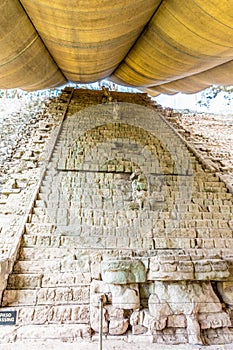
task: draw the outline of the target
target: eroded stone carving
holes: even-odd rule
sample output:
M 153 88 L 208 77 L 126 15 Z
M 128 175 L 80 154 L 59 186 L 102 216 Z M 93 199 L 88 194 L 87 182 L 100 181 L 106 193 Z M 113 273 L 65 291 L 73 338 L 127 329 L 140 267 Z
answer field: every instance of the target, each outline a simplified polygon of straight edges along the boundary
M 113 260 L 106 260 L 102 262 L 102 278 L 104 282 L 112 284 L 118 284 L 141 283 L 146 281 L 146 272 L 144 264 L 140 260 L 118 259 Z
M 188 342 L 192 344 L 205 344 L 204 331 L 218 328 L 228 332 L 231 325 L 230 315 L 223 309 L 223 305 L 214 291 L 211 282 L 202 280 L 209 278 L 223 279 L 228 277 L 229 272 L 225 263 L 217 257 L 213 259 L 214 265 L 210 269 L 210 260 L 201 260 L 187 253 L 182 255 L 179 260 L 176 254 L 163 255 L 159 254 L 155 257 L 149 257 L 149 264 L 145 266 L 139 259 L 131 260 L 123 258 L 104 260 L 101 264 L 101 276 L 104 281 L 93 281 L 91 288 L 91 327 L 98 332 L 99 313 L 98 300 L 102 296 L 104 307 L 104 332 L 115 335 L 124 334 L 131 325 L 133 334 L 147 334 L 155 337 L 171 332 L 176 333 L 177 329 L 176 342 Z M 218 289 L 223 296 L 223 300 L 232 303 L 232 284 L 229 285 L 219 281 Z M 146 286 L 149 280 L 152 287 L 148 289 L 148 307 L 143 307 L 140 298 L 140 292 L 139 283 Z M 141 297 L 145 299 L 145 294 Z
M 148 280 L 176 281 L 191 280 L 198 280 L 202 281 L 208 280 L 217 281 L 224 280 L 229 277 L 229 270 L 226 262 L 219 258 L 212 259 L 208 259 L 198 258 L 189 254 L 175 255 L 176 254 L 163 255 L 161 254 L 150 258 L 150 264 L 148 274 L 147 276 Z
M 108 319 L 107 310 L 105 307 L 108 303 L 109 302 L 108 298 L 110 291 L 110 289 L 108 285 L 102 281 L 94 280 L 93 280 L 90 286 L 90 324 L 92 329 L 97 332 L 99 331 L 99 324 L 100 320 L 99 305 L 100 298 L 102 298 L 104 307 L 103 310 L 103 333 L 107 333 L 108 331 Z
M 112 305 L 117 308 L 128 310 L 128 309 L 132 309 L 134 310 L 139 308 L 140 306 L 140 298 L 138 284 L 128 284 L 124 285 L 110 285 L 110 289 L 112 296 Z
M 166 328 L 175 327 L 185 327 L 187 332 L 188 342 L 192 344 L 203 344 L 201 333 L 201 329 L 213 328 L 230 327 L 231 322 L 228 314 L 223 311 L 221 303 L 217 296 L 214 292 L 210 282 L 203 282 L 199 283 L 195 282 L 167 282 L 155 281 L 153 294 L 150 295 L 148 303 L 148 310 L 142 310 L 134 312 L 131 317 L 130 321 L 134 333 L 137 334 L 143 329 L 153 334 Z
M 139 306 L 139 294 L 138 285 L 108 285 L 102 281 L 93 280 L 91 284 L 90 295 L 90 318 L 91 326 L 94 331 L 98 332 L 99 328 L 99 320 L 100 315 L 99 306 L 99 301 L 101 297 L 103 301 L 103 333 L 109 333 L 113 335 L 119 335 L 123 334 L 127 331 L 129 324 L 128 310 L 132 308 L 135 309 Z
M 131 174 L 130 178 L 132 186 L 132 196 L 133 200 L 131 204 L 130 205 L 131 209 L 143 209 L 145 200 L 148 195 L 148 185 L 147 180 L 143 173 L 139 170 L 137 170 Z

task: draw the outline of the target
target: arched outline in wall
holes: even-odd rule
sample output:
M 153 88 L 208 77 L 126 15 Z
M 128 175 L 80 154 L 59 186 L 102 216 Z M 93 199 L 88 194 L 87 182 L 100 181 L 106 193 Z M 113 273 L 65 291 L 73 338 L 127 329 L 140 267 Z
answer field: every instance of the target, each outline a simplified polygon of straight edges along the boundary
M 192 191 L 192 162 L 188 150 L 182 141 L 177 135 L 164 121 L 159 115 L 151 109 L 138 105 L 127 103 L 118 103 L 118 116 L 117 119 L 113 112 L 114 104 L 109 102 L 109 104 L 97 105 L 89 107 L 69 117 L 65 122 L 69 122 L 72 120 L 75 125 L 73 139 L 76 139 L 68 146 L 69 152 L 67 155 L 67 165 L 64 170 L 74 170 L 76 169 L 69 166 L 69 154 L 73 153 L 74 154 L 77 143 L 77 140 L 84 140 L 86 135 L 91 135 L 94 130 L 100 130 L 106 128 L 106 125 L 113 125 L 119 124 L 133 127 L 146 133 L 153 136 L 157 142 L 166 153 L 168 157 L 174 165 L 176 174 L 181 176 L 177 177 L 179 192 L 179 197 L 175 208 L 176 212 L 184 211 L 184 206 L 187 206 L 190 202 Z M 99 138 L 99 142 L 104 141 Z M 114 140 L 114 134 L 112 138 Z

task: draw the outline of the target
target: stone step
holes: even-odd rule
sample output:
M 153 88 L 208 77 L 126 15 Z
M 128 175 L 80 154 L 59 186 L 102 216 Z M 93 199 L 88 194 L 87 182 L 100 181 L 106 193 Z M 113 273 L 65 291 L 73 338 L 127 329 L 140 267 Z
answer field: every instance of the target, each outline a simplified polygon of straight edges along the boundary
M 51 250 L 59 247 L 68 249 L 72 246 L 74 250 L 91 249 L 129 249 L 152 249 L 160 247 L 154 244 L 155 239 L 163 242 L 164 248 L 168 247 L 179 248 L 179 243 L 181 248 L 193 248 L 197 245 L 194 243 L 195 239 L 199 239 L 201 243 L 205 241 L 204 245 L 200 244 L 199 248 L 232 248 L 233 244 L 232 233 L 227 230 L 219 230 L 218 234 L 218 238 L 216 238 L 216 230 L 208 228 L 196 229 L 188 228 L 178 231 L 175 227 L 171 226 L 171 228 L 167 227 L 164 231 L 155 231 L 151 237 L 141 234 L 137 235 L 132 232 L 132 229 L 119 229 L 120 235 L 111 236 L 106 235 L 98 236 L 85 236 L 87 235 L 79 236 L 73 235 L 61 236 L 60 240 L 47 240 L 51 237 L 46 237 L 46 239 L 37 242 L 43 242 L 45 250 Z M 24 247 L 43 247 L 43 245 L 36 245 L 36 237 L 32 239 L 29 235 L 29 239 Z M 177 242 L 167 245 L 166 243 L 166 239 L 170 242 Z M 49 242 L 49 246 L 46 242 Z
M 24 289 L 34 289 L 43 288 L 50 287 L 48 288 L 57 287 L 64 287 L 68 286 L 71 287 L 76 286 L 80 286 L 81 283 L 85 285 L 90 284 L 91 280 L 91 273 L 79 273 L 76 271 L 72 272 L 51 272 L 50 274 L 46 273 L 30 274 L 12 273 L 9 277 L 7 287 L 8 290 L 13 289 L 17 290 Z
M 38 325 L 53 324 L 55 325 L 65 323 L 68 325 L 73 324 L 88 324 L 90 315 L 89 314 L 89 305 L 59 305 L 55 306 L 51 305 L 44 305 L 40 306 L 14 306 L 9 309 L 5 307 L 1 308 L 1 312 L 16 311 L 17 313 L 17 317 L 16 326 L 29 325 Z
M 57 341 L 65 343 L 69 342 L 71 343 L 75 342 L 79 342 L 83 340 L 90 340 L 91 333 L 90 326 L 84 323 L 80 325 L 76 323 L 70 324 L 54 324 L 47 324 L 37 325 L 39 324 L 31 325 L 13 326 L 9 326 L 1 327 L 0 330 L 1 343 L 4 344 L 5 342 L 5 349 L 9 349 L 7 343 L 11 343 L 13 347 L 12 342 L 28 342 L 30 341 L 31 344 L 30 349 L 34 342 L 43 341 L 47 342 L 51 341 L 55 342 Z M 25 347 L 24 343 L 23 343 L 14 349 L 24 349 Z M 38 349 L 37 347 L 33 349 Z M 43 314 L 40 316 L 43 317 Z
M 204 236 L 201 238 L 195 238 L 191 239 L 189 238 L 185 238 L 169 237 L 171 238 L 163 237 L 164 238 L 159 237 L 153 238 L 154 242 L 154 245 L 155 249 L 168 249 L 166 248 L 175 249 L 187 249 L 194 248 L 211 250 L 214 249 L 233 249 L 233 239 L 225 238 L 227 239 L 221 238 L 216 239 L 214 238 L 205 238 Z
M 81 270 L 83 274 L 90 273 L 91 271 L 90 252 L 88 251 L 82 250 L 77 252 L 77 257 L 74 253 L 67 254 L 67 256 L 63 258 L 59 258 L 59 257 L 51 259 L 29 260 L 18 260 L 15 264 L 13 270 L 13 274 L 41 274 L 45 275 L 55 273 L 61 273 L 69 271 L 70 273 L 74 273 L 79 274 Z M 91 251 L 93 257 L 95 256 L 93 248 Z M 50 251 L 53 249 L 46 249 L 46 251 Z
M 22 261 L 18 260 L 14 265 L 13 271 L 14 273 L 25 274 L 36 274 L 47 273 L 51 273 L 54 271 L 61 271 L 61 261 L 60 259 L 48 260 L 44 259 L 44 260 L 35 261 L 25 260 L 27 261 Z
M 93 197 L 89 202 L 89 204 L 85 204 L 82 200 L 80 201 L 76 200 L 72 201 L 72 205 L 68 207 L 68 202 L 51 200 L 46 200 L 45 208 L 40 208 L 34 207 L 34 216 L 41 217 L 43 221 L 47 215 L 48 220 L 52 219 L 57 215 L 64 213 L 68 213 L 70 209 L 76 212 L 78 217 L 79 211 L 90 210 L 112 212 L 117 209 L 120 213 L 124 207 L 124 212 L 132 212 L 132 209 L 128 209 L 132 201 L 119 199 L 120 200 L 114 203 L 114 198 L 104 199 L 102 200 L 98 195 L 98 198 Z M 184 207 L 183 211 L 199 211 L 201 212 L 210 211 L 212 207 L 218 213 L 233 213 L 233 202 L 223 198 L 213 198 L 209 196 L 203 196 L 200 192 L 196 197 L 188 198 L 180 196 L 167 197 L 162 200 L 155 202 L 151 202 L 154 206 L 154 210 L 150 210 L 146 208 L 148 213 L 153 214 L 158 213 L 162 210 L 164 212 L 173 210 L 177 207 Z M 140 213 L 140 211 L 136 210 L 134 212 Z M 194 210 L 194 203 L 196 207 Z
M 46 223 L 55 224 L 47 214 L 41 215 L 40 216 L 32 214 L 28 219 L 28 222 L 31 223 L 43 223 L 48 224 Z
M 40 288 L 42 284 L 42 279 L 43 275 L 38 273 L 39 274 L 15 274 L 13 273 L 9 276 L 7 284 L 7 289 L 13 289 L 17 290 L 24 289 L 33 289 Z
M 193 228 L 198 229 L 205 228 L 227 230 L 231 233 L 233 233 L 233 225 L 231 215 L 217 214 L 215 217 L 214 211 L 210 213 L 201 215 L 195 214 L 187 214 L 182 217 L 182 214 L 174 214 L 174 217 L 164 215 L 164 219 L 150 218 L 141 219 L 137 218 L 133 219 L 129 219 L 125 217 L 113 217 L 105 215 L 105 218 L 79 217 L 72 217 L 69 224 L 64 223 L 57 223 L 57 226 L 52 233 L 46 231 L 44 226 L 43 228 L 43 232 L 41 232 L 34 226 L 27 226 L 25 235 L 24 236 L 25 241 L 29 241 L 29 236 L 38 236 L 38 240 L 42 240 L 42 237 L 48 237 L 48 241 L 53 241 L 56 246 L 55 241 L 62 235 L 84 235 L 88 236 L 103 235 L 110 235 L 117 230 L 126 229 L 134 231 L 136 235 L 140 235 L 142 228 L 148 227 L 148 230 L 155 228 L 162 230 L 173 225 L 177 228 L 177 230 L 184 228 Z M 135 231 L 137 228 L 138 234 Z
M 47 235 L 51 234 L 51 235 L 55 233 L 56 227 L 56 225 L 49 223 L 26 223 L 25 230 L 25 234 L 43 235 Z
M 130 228 L 120 228 L 116 231 L 116 235 L 112 235 L 109 228 L 105 235 L 100 234 L 99 230 L 95 236 L 87 234 L 87 227 L 82 235 L 73 234 L 74 235 L 48 236 L 24 235 L 22 242 L 22 247 L 35 247 L 54 248 L 63 247 L 67 248 L 72 247 L 78 249 L 87 249 L 93 248 L 97 249 L 114 248 L 126 248 L 130 249 L 134 248 L 141 249 L 145 248 L 149 249 L 153 249 L 153 242 L 152 238 L 147 236 L 143 237 L 143 234 L 135 227 L 134 231 Z M 91 226 L 90 230 L 94 229 Z
M 22 261 L 23 260 L 50 260 L 61 259 L 67 257 L 71 253 L 69 247 L 61 249 L 59 248 L 54 248 L 56 247 L 51 248 L 47 247 L 47 250 L 46 248 L 37 246 L 38 247 L 21 247 L 19 252 L 18 255 L 18 260 Z M 72 249 L 72 255 L 74 251 L 75 253 L 75 249 Z
M 179 213 L 181 217 L 185 217 L 185 215 L 200 215 L 201 220 L 202 219 L 201 215 L 207 215 L 207 213 L 212 213 L 212 215 L 217 215 L 222 217 L 222 219 L 226 219 L 226 215 L 230 216 L 233 212 L 233 208 L 230 203 L 226 204 L 219 200 L 204 200 L 193 199 L 191 203 L 182 203 L 176 202 L 176 206 L 172 205 L 169 209 L 168 206 L 169 201 L 161 203 L 161 207 L 154 211 L 150 210 L 122 210 L 122 208 L 116 212 L 110 209 L 94 209 L 93 207 L 87 208 L 83 208 L 80 203 L 75 203 L 69 210 L 60 203 L 54 203 L 54 207 L 49 207 L 43 210 L 37 210 L 40 208 L 34 208 L 34 214 L 31 215 L 31 220 L 37 220 L 41 217 L 43 221 L 47 215 L 52 218 L 58 216 L 63 216 L 77 217 L 77 219 L 83 218 L 84 220 L 91 219 L 95 221 L 100 220 L 104 220 L 110 217 L 113 219 L 116 217 L 131 220 L 139 218 L 143 220 L 150 216 L 154 219 L 169 219 L 175 212 Z M 48 222 L 42 223 L 37 222 L 43 227 L 47 225 L 48 227 L 54 225 Z M 56 211 L 54 208 L 56 204 Z
M 222 185 L 222 183 L 202 182 L 185 182 L 182 178 L 182 182 L 179 182 L 179 180 L 167 182 L 165 178 L 163 181 L 164 190 L 166 190 L 167 196 L 174 196 L 178 197 L 181 190 L 182 191 L 190 191 L 194 197 L 200 194 L 205 198 L 209 193 L 214 194 L 225 197 L 229 197 L 224 195 L 229 194 L 227 188 Z M 88 184 L 88 190 L 85 186 L 87 182 L 86 180 L 79 183 L 76 179 L 75 186 L 75 193 L 76 197 L 85 196 L 97 196 L 101 197 L 101 195 L 106 197 L 109 196 L 114 197 L 122 194 L 121 190 L 116 188 L 115 189 L 113 184 L 110 189 L 107 185 L 100 187 L 100 185 L 93 182 L 90 184 Z M 40 188 L 40 195 L 38 200 L 46 200 L 51 199 L 57 200 L 60 198 L 66 198 L 67 194 L 65 189 L 61 190 L 60 195 L 57 191 L 57 187 L 54 182 L 54 177 L 49 184 L 49 182 L 43 184 Z M 133 192 L 130 186 L 127 191 L 126 187 L 123 195 L 129 195 Z M 189 187 L 192 186 L 192 188 Z
M 130 220 L 146 219 L 150 213 L 155 223 L 158 220 L 169 219 L 174 216 L 174 213 L 177 213 L 181 219 L 191 220 L 196 219 L 200 220 L 213 219 L 220 219 L 224 221 L 230 220 L 232 219 L 233 209 L 230 205 L 223 205 L 221 200 L 211 201 L 195 201 L 191 204 L 177 204 L 169 209 L 168 211 L 167 204 L 162 205 L 162 211 L 121 210 L 115 213 L 110 209 L 106 210 L 101 209 L 95 210 L 92 208 L 82 208 L 80 204 L 70 209 L 70 211 L 63 207 L 59 207 L 59 204 L 56 203 L 56 208 L 34 208 L 34 214 L 32 214 L 26 227 L 26 233 L 33 228 L 33 223 L 36 231 L 36 224 L 41 226 L 41 231 L 45 232 L 46 225 L 51 233 L 55 231 L 55 221 L 59 222 L 59 225 L 72 224 L 72 222 L 79 225 L 82 223 L 90 224 L 90 222 L 94 225 L 111 225 L 114 221 L 116 219 L 120 217 L 127 222 Z M 48 221 L 54 221 L 53 223 Z
M 23 289 L 8 289 L 4 291 L 2 302 L 2 307 L 22 306 L 26 306 L 31 305 L 35 306 L 44 305 L 63 305 L 61 304 L 70 305 L 85 304 L 89 305 L 90 299 L 90 289 L 89 285 L 80 284 L 79 286 L 65 287 L 53 287 L 49 288 L 47 287 L 43 288 Z

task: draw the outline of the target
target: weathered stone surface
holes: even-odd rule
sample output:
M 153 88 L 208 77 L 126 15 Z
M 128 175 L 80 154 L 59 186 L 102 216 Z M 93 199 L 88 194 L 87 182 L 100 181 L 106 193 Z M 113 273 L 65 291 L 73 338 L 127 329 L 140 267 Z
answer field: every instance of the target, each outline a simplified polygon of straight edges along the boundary
M 88 303 L 90 298 L 89 291 L 89 286 L 81 286 L 77 287 L 72 287 L 46 288 L 42 288 L 38 290 L 37 295 L 37 303 L 40 304 L 49 304 L 54 303 L 52 304 L 69 303 L 76 303 L 81 304 Z
M 6 290 L 3 297 L 2 306 L 9 306 L 26 305 L 35 304 L 36 300 L 36 290 Z
M 180 283 L 176 282 L 154 282 L 154 292 L 150 295 L 148 303 L 149 307 L 149 310 L 134 311 L 130 319 L 130 322 L 134 333 L 143 332 L 147 328 L 152 334 L 156 334 L 157 331 L 161 331 L 167 327 L 176 328 L 183 327 L 187 329 L 188 341 L 194 344 L 202 344 L 201 329 L 218 328 L 230 327 L 231 322 L 228 314 L 222 310 L 222 306 L 219 300 L 215 294 L 210 284 L 206 282 L 201 284 L 190 282 L 184 282 Z
M 116 259 L 117 260 L 107 260 L 103 261 L 101 265 L 102 269 L 102 278 L 106 283 L 113 284 L 123 284 L 136 283 L 145 282 L 146 278 L 146 273 L 144 264 L 139 260 Z
M 109 285 L 102 281 L 96 280 L 92 280 L 92 281 L 90 285 L 90 304 L 98 308 L 101 297 L 103 300 L 103 302 L 104 306 L 107 302 L 108 304 L 108 299 L 112 300 L 111 299 L 110 293 L 111 293 Z
M 218 282 L 217 285 L 218 292 L 219 292 L 221 297 L 223 300 L 223 302 L 232 307 L 233 307 L 233 282 L 229 282 L 231 281 L 227 282 Z
M 109 326 L 109 333 L 113 335 L 119 335 L 123 334 L 127 331 L 129 323 L 128 319 L 110 319 Z
M 202 313 L 198 315 L 198 320 L 202 329 L 208 329 L 213 328 L 211 329 L 220 328 L 224 328 L 231 327 L 231 321 L 228 314 L 225 312 L 215 312 L 211 313 Z
M 159 325 L 157 330 L 165 328 L 167 320 L 167 317 L 173 313 L 171 309 L 166 301 L 161 301 L 157 294 L 151 294 L 148 301 L 149 311 L 150 315 L 154 317 L 158 323 Z
M 117 308 L 124 309 L 134 309 L 134 310 L 140 307 L 140 296 L 139 291 L 138 284 L 130 284 L 126 285 L 109 285 L 112 296 L 112 305 Z
M 192 254 L 185 254 L 182 259 L 180 255 L 176 256 L 174 252 L 173 255 L 167 255 L 161 256 L 151 257 L 149 261 L 149 268 L 147 276 L 148 280 L 180 281 L 187 280 L 218 280 L 226 280 L 230 274 L 227 262 L 221 259 L 212 258 L 206 259 L 197 259 L 196 255 L 193 258 Z
M 21 235 L 24 234 L 14 272 L 8 280 L 8 288 L 4 293 L 3 304 L 17 310 L 19 331 L 12 328 L 13 337 L 7 337 L 11 341 L 19 335 L 23 339 L 36 339 L 45 329 L 45 336 L 52 340 L 59 337 L 65 341 L 81 339 L 83 330 L 86 337 L 90 335 L 90 327 L 97 333 L 99 329 L 100 305 L 98 300 L 103 299 L 104 331 L 109 337 L 119 335 L 127 339 L 126 331 L 132 327 L 133 336 L 150 341 L 173 343 L 227 342 L 231 326 L 232 304 L 231 285 L 221 284 L 232 280 L 232 234 L 232 196 L 216 175 L 208 172 L 154 111 L 136 106 L 138 100 L 143 105 L 147 104 L 145 97 L 128 95 L 134 104 L 118 104 L 113 118 L 113 105 L 87 107 L 98 102 L 99 92 L 78 91 L 71 103 L 52 157 L 49 157 L 49 150 L 53 149 L 53 139 L 67 102 L 62 102 L 49 118 L 41 115 L 41 123 L 35 122 L 30 135 L 14 157 L 11 169 L 4 162 L 4 169 L 8 167 L 5 185 L 0 198 L 0 245 L 2 257 L 11 263 L 10 269 L 2 267 L 2 290 L 17 254 Z M 229 308 L 229 315 L 225 312 L 209 281 L 218 281 L 218 293 Z M 39 191 L 37 187 L 42 171 L 47 166 L 46 172 Z M 51 140 L 46 136 L 52 133 Z M 58 326 L 64 324 L 62 331 Z
M 95 332 L 99 332 L 100 322 L 100 308 L 95 306 L 90 305 L 90 323 L 91 327 Z M 108 333 L 109 329 L 108 314 L 106 309 L 104 307 L 103 310 L 103 314 L 102 329 L 103 333 Z
M 168 316 L 167 321 L 167 327 L 170 328 L 186 328 L 187 326 L 186 318 L 185 315 L 181 314 L 179 315 L 172 315 Z
M 37 340 L 54 340 L 58 339 L 64 342 L 73 342 L 81 339 L 90 340 L 90 327 L 87 325 L 76 325 L 78 324 L 70 325 L 65 324 L 61 325 L 51 325 L 40 325 L 42 326 L 34 325 L 29 325 L 20 327 L 17 331 L 17 341 L 28 340 L 34 341 Z
M 28 275 L 22 274 L 12 274 L 9 276 L 8 283 L 8 289 L 27 289 L 31 287 L 32 288 L 39 288 L 41 285 L 42 278 L 42 274 L 26 274 Z
M 161 303 L 162 302 L 166 302 L 169 306 L 173 313 L 177 313 L 191 314 L 194 312 L 218 312 L 222 310 L 221 304 L 217 296 L 214 292 L 210 282 L 199 283 L 195 282 L 154 282 L 154 289 L 153 293 L 157 295 Z
M 226 280 L 229 276 L 230 275 L 228 267 L 227 262 L 222 260 L 212 259 L 214 260 L 204 260 L 195 262 L 194 266 L 195 272 L 194 280 L 198 280 Z

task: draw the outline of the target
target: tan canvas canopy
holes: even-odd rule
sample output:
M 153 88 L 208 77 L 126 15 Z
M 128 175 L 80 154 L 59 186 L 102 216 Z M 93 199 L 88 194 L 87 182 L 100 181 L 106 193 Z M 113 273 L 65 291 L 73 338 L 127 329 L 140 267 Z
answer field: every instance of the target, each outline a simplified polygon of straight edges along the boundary
M 112 81 L 125 85 L 137 87 L 154 95 L 161 93 L 173 94 L 179 91 L 189 93 L 199 91 L 213 84 L 233 85 L 233 0 L 68 0 L 1 0 L 0 5 L 1 16 L 0 23 L 0 88 L 11 88 L 18 87 L 29 91 L 59 86 L 69 81 L 80 83 L 88 83 L 107 78 Z

